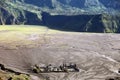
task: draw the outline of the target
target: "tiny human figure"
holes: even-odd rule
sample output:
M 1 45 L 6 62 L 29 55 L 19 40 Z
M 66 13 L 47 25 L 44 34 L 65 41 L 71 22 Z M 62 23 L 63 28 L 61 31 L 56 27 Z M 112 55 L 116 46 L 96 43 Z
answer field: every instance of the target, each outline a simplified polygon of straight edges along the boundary
M 0 68 L 3 70 L 5 70 L 5 68 L 3 64 L 0 64 Z
M 39 66 L 35 64 L 32 70 L 34 71 L 32 72 L 39 73 Z

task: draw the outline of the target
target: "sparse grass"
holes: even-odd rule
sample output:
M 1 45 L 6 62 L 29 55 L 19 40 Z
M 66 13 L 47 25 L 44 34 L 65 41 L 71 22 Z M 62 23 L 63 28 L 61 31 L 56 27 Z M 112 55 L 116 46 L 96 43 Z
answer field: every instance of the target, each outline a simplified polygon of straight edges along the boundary
M 30 33 L 35 32 L 40 34 L 43 33 L 48 32 L 49 33 L 60 32 L 62 31 L 48 29 L 47 27 L 39 26 L 23 25 L 4 25 L 0 26 L 0 31 L 6 31 L 17 32 L 26 33 Z
M 12 74 L 11 76 L 10 74 L 11 80 L 30 80 L 30 79 L 27 75 L 23 74 L 17 75 Z
M 3 71 L 0 71 L 0 80 L 9 80 L 7 79 L 14 80 L 30 80 L 30 77 L 24 74 L 16 75 L 12 73 L 8 73 Z M 12 79 L 10 79 L 10 78 L 11 78 Z
M 48 35 L 49 34 L 56 34 L 61 33 L 65 34 L 66 33 L 70 33 L 71 35 L 71 32 L 67 32 L 63 31 L 55 30 L 50 29 L 44 26 L 27 25 L 26 25 L 1 25 L 0 28 L 0 47 L 2 47 L 7 50 L 19 49 L 17 48 L 22 47 L 24 47 L 31 48 L 39 46 L 50 42 L 50 38 L 53 37 Z M 63 46 L 63 48 L 67 46 L 65 45 L 61 45 L 62 48 Z M 75 32 L 73 33 L 78 33 L 76 32 Z M 35 38 L 37 39 L 34 39 Z
M 0 38 L 0 44 L 6 45 L 7 43 L 7 48 L 6 46 L 2 46 L 5 47 L 7 49 L 17 49 L 17 47 L 22 45 L 23 46 L 29 45 L 29 47 L 33 47 L 37 45 L 33 42 L 36 41 L 37 41 L 39 45 L 40 44 L 45 43 L 48 36 L 45 35 L 48 34 L 53 34 L 63 32 L 61 31 L 53 30 L 46 28 L 48 27 L 39 26 L 23 25 L 1 25 L 0 28 L 0 35 L 1 33 Z M 38 38 L 38 40 L 33 40 L 34 38 Z

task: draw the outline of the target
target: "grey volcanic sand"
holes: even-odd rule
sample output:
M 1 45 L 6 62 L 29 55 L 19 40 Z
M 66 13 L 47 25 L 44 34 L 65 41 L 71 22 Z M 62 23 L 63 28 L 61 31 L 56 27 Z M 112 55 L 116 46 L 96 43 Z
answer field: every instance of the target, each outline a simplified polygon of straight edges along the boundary
M 50 80 L 106 80 L 104 79 L 110 76 L 119 76 L 119 74 L 117 71 L 119 67 L 120 69 L 120 62 L 119 64 L 120 58 L 120 34 L 105 34 L 85 33 L 73 33 L 65 32 L 67 33 L 48 34 L 44 36 L 46 37 L 40 37 L 40 33 L 39 35 L 38 33 L 39 37 L 35 39 L 31 39 L 34 43 L 34 45 L 33 44 L 26 45 L 24 46 L 23 44 L 11 43 L 17 46 L 17 49 L 9 49 L 9 44 L 4 44 L 4 46 L 7 46 L 7 50 L 5 47 L 4 48 L 2 42 L 0 45 L 0 63 L 2 63 L 7 67 L 14 69 L 17 69 L 21 71 L 26 72 L 39 77 L 42 79 L 48 77 L 49 77 Z M 74 73 L 76 72 L 70 73 L 49 73 L 37 74 L 33 74 L 30 69 L 31 69 L 31 66 L 35 64 L 52 64 L 56 66 L 58 66 L 62 64 L 63 63 L 69 63 L 71 62 L 76 63 L 80 69 L 80 72 Z M 41 44 L 38 42 L 42 40 L 44 40 L 44 43 Z M 28 47 L 32 45 L 33 45 L 32 47 Z

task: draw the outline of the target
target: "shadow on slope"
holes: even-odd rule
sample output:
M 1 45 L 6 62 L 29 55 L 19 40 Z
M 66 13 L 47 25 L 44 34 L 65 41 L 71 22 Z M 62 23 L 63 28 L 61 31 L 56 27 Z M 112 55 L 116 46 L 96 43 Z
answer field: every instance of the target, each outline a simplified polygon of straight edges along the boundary
M 101 19 L 102 19 L 102 16 L 100 15 L 82 15 L 70 16 L 60 15 L 56 15 L 52 16 L 46 13 L 43 13 L 42 23 L 49 28 L 54 29 L 65 31 L 81 32 L 104 32 L 104 28 L 105 29 Z
M 115 15 L 101 14 L 91 15 L 85 14 L 87 15 L 83 14 L 85 15 L 75 15 L 71 16 L 63 15 L 51 15 L 47 13 L 44 12 L 40 15 L 42 15 L 42 19 L 40 21 L 37 17 L 37 14 L 36 16 L 32 14 L 31 15 L 27 15 L 27 19 L 28 19 L 26 23 L 26 24 L 37 25 L 41 25 L 46 26 L 51 29 L 54 29 L 64 31 L 82 32 L 91 32 L 102 33 L 106 32 L 109 33 L 113 32 L 118 33 L 120 32 L 119 30 L 120 22 L 120 17 L 119 15 Z M 31 16 L 32 15 L 34 16 Z

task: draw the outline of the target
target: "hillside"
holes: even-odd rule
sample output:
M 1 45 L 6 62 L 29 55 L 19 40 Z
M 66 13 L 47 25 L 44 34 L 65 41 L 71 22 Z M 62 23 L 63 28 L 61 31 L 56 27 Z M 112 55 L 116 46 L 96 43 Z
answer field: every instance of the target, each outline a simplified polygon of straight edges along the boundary
M 119 33 L 120 31 L 119 26 L 120 28 L 120 13 L 119 15 L 120 9 L 119 11 L 120 4 L 119 0 L 105 0 L 107 1 L 99 0 L 63 0 L 36 0 L 38 1 L 32 0 L 2 0 L 0 5 L 0 13 L 1 11 L 0 18 L 0 24 L 4 25 L 5 24 L 15 24 L 38 25 L 44 25 L 48 27 L 49 28 L 61 30 L 83 32 L 101 32 L 99 33 L 108 32 L 112 32 Z

